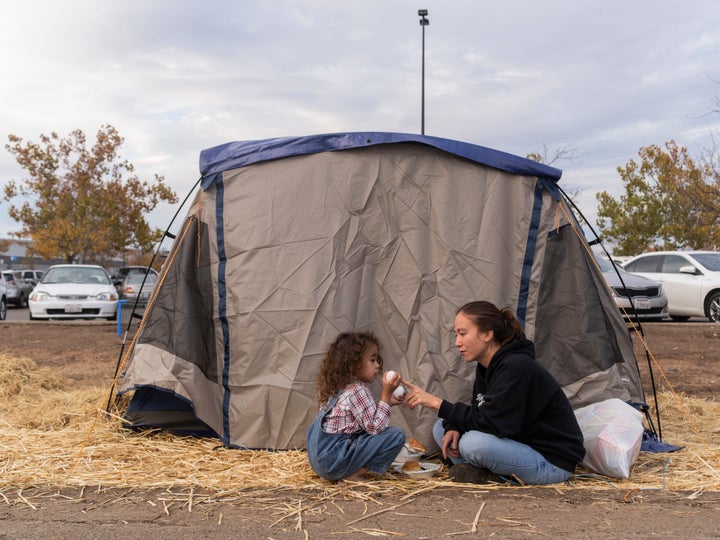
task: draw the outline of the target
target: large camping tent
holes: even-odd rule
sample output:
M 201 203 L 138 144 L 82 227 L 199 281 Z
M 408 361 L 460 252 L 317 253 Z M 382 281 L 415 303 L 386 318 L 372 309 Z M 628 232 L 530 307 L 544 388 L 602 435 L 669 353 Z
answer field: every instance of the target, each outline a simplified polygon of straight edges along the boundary
M 436 394 L 452 399 L 469 398 L 475 368 L 465 365 L 454 346 L 453 321 L 457 307 L 477 298 L 513 308 L 536 345 L 538 358 L 556 377 L 576 407 L 612 397 L 644 402 L 637 365 L 627 328 L 557 185 L 560 170 L 488 148 L 430 136 L 384 133 L 344 133 L 224 144 L 201 152 L 201 186 L 172 246 L 130 352 L 119 392 L 135 391 L 125 414 L 129 424 L 214 434 L 227 446 L 276 449 L 304 448 L 306 429 L 318 409 L 312 398 L 319 365 L 326 348 L 339 332 L 370 329 L 379 336 L 386 369 L 393 369 Z M 392 420 L 430 448 L 434 411 L 396 408 Z

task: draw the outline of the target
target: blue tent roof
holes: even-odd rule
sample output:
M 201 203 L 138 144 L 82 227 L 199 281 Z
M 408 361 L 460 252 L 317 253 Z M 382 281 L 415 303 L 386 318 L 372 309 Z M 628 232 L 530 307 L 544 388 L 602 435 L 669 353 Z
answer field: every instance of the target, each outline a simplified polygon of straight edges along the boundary
M 394 143 L 417 143 L 431 146 L 466 159 L 507 172 L 520 175 L 541 177 L 556 181 L 561 177 L 562 171 L 558 169 L 504 152 L 468 143 L 436 137 L 421 135 L 379 132 L 352 132 L 348 133 L 322 134 L 298 137 L 288 137 L 251 141 L 232 142 L 203 150 L 200 155 L 200 173 L 204 177 L 224 171 L 264 161 L 300 155 Z

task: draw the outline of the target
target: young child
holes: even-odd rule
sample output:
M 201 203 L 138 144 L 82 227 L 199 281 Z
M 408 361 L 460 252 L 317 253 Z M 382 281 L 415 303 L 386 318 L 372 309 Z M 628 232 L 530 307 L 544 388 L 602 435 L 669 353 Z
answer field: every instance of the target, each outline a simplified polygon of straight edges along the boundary
M 341 333 L 329 348 L 322 362 L 316 385 L 315 396 L 321 408 L 316 418 L 307 431 L 307 446 L 310 465 L 319 476 L 331 481 L 347 480 L 352 481 L 364 481 L 366 472 L 385 473 L 404 445 L 405 435 L 399 427 L 389 427 L 391 406 L 401 403 L 391 395 L 401 381 L 398 374 L 382 380 L 382 392 L 380 401 L 376 404 L 368 386 L 382 371 L 383 360 L 379 352 L 379 343 L 373 332 Z

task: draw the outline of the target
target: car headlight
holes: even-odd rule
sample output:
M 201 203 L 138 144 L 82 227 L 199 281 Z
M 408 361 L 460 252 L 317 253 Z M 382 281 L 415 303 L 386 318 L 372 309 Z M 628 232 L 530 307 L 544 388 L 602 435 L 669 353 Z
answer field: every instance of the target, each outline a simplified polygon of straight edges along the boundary
M 113 301 L 117 300 L 117 295 L 114 293 L 108 292 L 104 292 L 96 295 L 96 299 L 100 301 Z
M 35 302 L 40 302 L 49 301 L 53 298 L 52 295 L 42 291 L 33 291 L 29 299 Z

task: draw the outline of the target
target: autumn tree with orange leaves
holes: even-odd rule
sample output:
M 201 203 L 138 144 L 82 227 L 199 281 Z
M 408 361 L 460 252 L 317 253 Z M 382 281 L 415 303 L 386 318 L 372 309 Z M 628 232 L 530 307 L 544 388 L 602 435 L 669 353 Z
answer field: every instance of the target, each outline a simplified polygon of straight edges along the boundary
M 715 250 L 720 247 L 720 177 L 714 171 L 708 159 L 697 162 L 690 157 L 686 148 L 670 140 L 662 147 L 653 145 L 639 149 L 640 162 L 631 159 L 625 166 L 617 168 L 625 188 L 625 193 L 617 199 L 604 190 L 596 195 L 599 202 L 598 213 L 598 224 L 603 237 L 613 242 L 618 248 L 613 252 L 617 255 L 632 255 L 659 249 L 706 249 Z
M 120 157 L 119 151 L 124 140 L 113 126 L 105 125 L 99 129 L 95 142 L 91 148 L 87 147 L 85 134 L 77 129 L 64 138 L 53 132 L 49 135 L 41 135 L 38 143 L 26 141 L 15 135 L 9 135 L 9 143 L 5 146 L 28 175 L 20 181 L 12 180 L 5 186 L 4 199 L 11 203 L 17 198 L 21 199 L 20 205 L 10 204 L 8 215 L 23 226 L 21 230 L 14 232 L 13 236 L 32 239 L 34 253 L 46 259 L 61 258 L 68 262 L 106 259 L 135 247 L 147 253 L 163 235 L 161 230 L 151 228 L 144 217 L 161 202 L 177 203 L 177 196 L 164 182 L 164 177 L 155 174 L 154 182 L 143 181 L 135 174 L 133 165 Z

